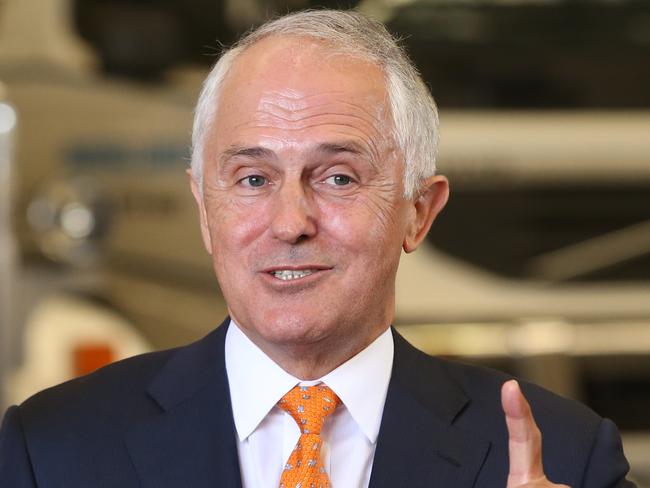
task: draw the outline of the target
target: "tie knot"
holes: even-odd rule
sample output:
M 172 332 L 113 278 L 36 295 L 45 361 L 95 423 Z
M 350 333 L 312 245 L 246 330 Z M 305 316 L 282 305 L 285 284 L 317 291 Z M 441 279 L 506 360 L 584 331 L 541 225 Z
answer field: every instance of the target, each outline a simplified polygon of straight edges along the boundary
M 302 434 L 313 434 L 320 435 L 321 429 L 325 418 L 334 412 L 334 411 L 341 402 L 337 395 L 328 387 L 323 385 L 318 385 L 314 386 L 296 386 L 281 398 L 277 405 L 288 412 L 296 422 L 300 429 Z

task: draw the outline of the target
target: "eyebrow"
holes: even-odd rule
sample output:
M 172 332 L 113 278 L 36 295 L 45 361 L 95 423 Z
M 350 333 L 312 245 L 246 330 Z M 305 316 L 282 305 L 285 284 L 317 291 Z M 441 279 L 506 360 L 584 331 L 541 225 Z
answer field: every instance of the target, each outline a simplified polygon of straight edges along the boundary
M 363 145 L 358 143 L 355 141 L 349 141 L 321 143 L 315 148 L 315 152 L 318 153 L 328 155 L 333 155 L 343 153 L 348 153 L 356 156 L 365 157 L 373 168 L 377 169 L 378 165 L 375 154 Z
M 318 145 L 315 150 L 317 152 L 329 154 L 336 154 L 346 152 L 351 153 L 355 155 L 361 155 L 365 153 L 362 147 L 358 144 L 354 142 L 350 141 L 341 142 L 323 143 Z
M 234 145 L 224 151 L 219 158 L 220 166 L 224 166 L 227 162 L 233 158 L 240 157 L 256 160 L 274 160 L 278 158 L 275 152 L 270 149 L 259 146 L 244 146 Z M 362 145 L 354 141 L 337 141 L 333 142 L 328 142 L 320 143 L 310 151 L 316 154 L 327 155 L 332 155 L 344 153 L 348 153 L 357 156 L 367 156 L 373 166 L 375 165 L 374 159 Z
M 235 157 L 243 157 L 251 159 L 275 159 L 276 156 L 274 152 L 269 149 L 258 146 L 249 147 L 241 146 L 233 146 L 223 152 L 219 159 L 221 166 L 229 160 Z

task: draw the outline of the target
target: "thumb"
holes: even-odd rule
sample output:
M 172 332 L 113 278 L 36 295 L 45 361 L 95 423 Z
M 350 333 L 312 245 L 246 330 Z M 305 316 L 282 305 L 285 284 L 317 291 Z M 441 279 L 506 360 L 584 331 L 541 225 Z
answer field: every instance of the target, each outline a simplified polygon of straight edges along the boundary
M 508 432 L 509 463 L 508 488 L 512 488 L 529 483 L 542 482 L 546 480 L 542 463 L 542 440 L 541 433 L 535 422 L 529 405 L 522 393 L 518 383 L 514 379 L 503 384 L 501 394 L 502 406 L 504 411 Z

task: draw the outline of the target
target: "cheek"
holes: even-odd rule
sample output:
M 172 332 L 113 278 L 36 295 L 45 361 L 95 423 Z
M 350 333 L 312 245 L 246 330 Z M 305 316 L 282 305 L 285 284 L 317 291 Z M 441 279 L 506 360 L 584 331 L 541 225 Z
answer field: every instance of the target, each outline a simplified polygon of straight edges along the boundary
M 367 219 L 358 209 L 352 208 L 346 205 L 328 204 L 320 205 L 319 212 L 319 231 L 322 237 L 329 241 L 333 241 L 335 245 L 347 250 L 358 250 L 361 241 L 360 236 L 367 232 Z
M 237 203 L 222 199 L 213 199 L 207 207 L 209 230 L 212 242 L 214 255 L 218 259 L 226 254 L 236 253 L 241 261 L 245 258 L 245 249 L 258 240 L 259 236 L 268 228 L 268 223 L 265 218 L 266 213 L 263 206 L 250 203 Z
M 378 261 L 380 265 L 389 264 L 393 255 L 399 256 L 404 232 L 404 226 L 398 210 L 395 206 L 378 205 L 376 202 L 358 201 L 352 206 L 340 205 L 342 206 L 332 205 L 321 207 L 321 229 L 325 235 L 333 236 L 336 243 L 348 251 L 354 253 L 361 259 L 366 258 L 373 261 Z

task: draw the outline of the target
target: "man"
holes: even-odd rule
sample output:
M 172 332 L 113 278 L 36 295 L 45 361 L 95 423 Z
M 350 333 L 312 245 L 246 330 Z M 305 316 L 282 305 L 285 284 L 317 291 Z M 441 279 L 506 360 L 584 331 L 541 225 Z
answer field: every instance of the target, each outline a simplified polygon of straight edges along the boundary
M 587 409 L 530 385 L 523 385 L 539 428 L 518 385 L 504 374 L 431 358 L 414 349 L 389 327 L 394 316 L 394 284 L 401 251 L 412 252 L 421 243 L 448 196 L 448 180 L 433 173 L 438 131 L 435 104 L 414 69 L 381 25 L 353 12 L 317 11 L 291 15 L 269 23 L 248 36 L 223 56 L 205 82 L 195 117 L 191 187 L 198 203 L 202 235 L 230 311 L 230 319 L 206 338 L 187 347 L 136 357 L 41 393 L 6 414 L 0 441 L 0 480 L 2 486 L 285 487 L 330 486 L 339 487 L 627 487 L 625 461 L 616 427 Z

